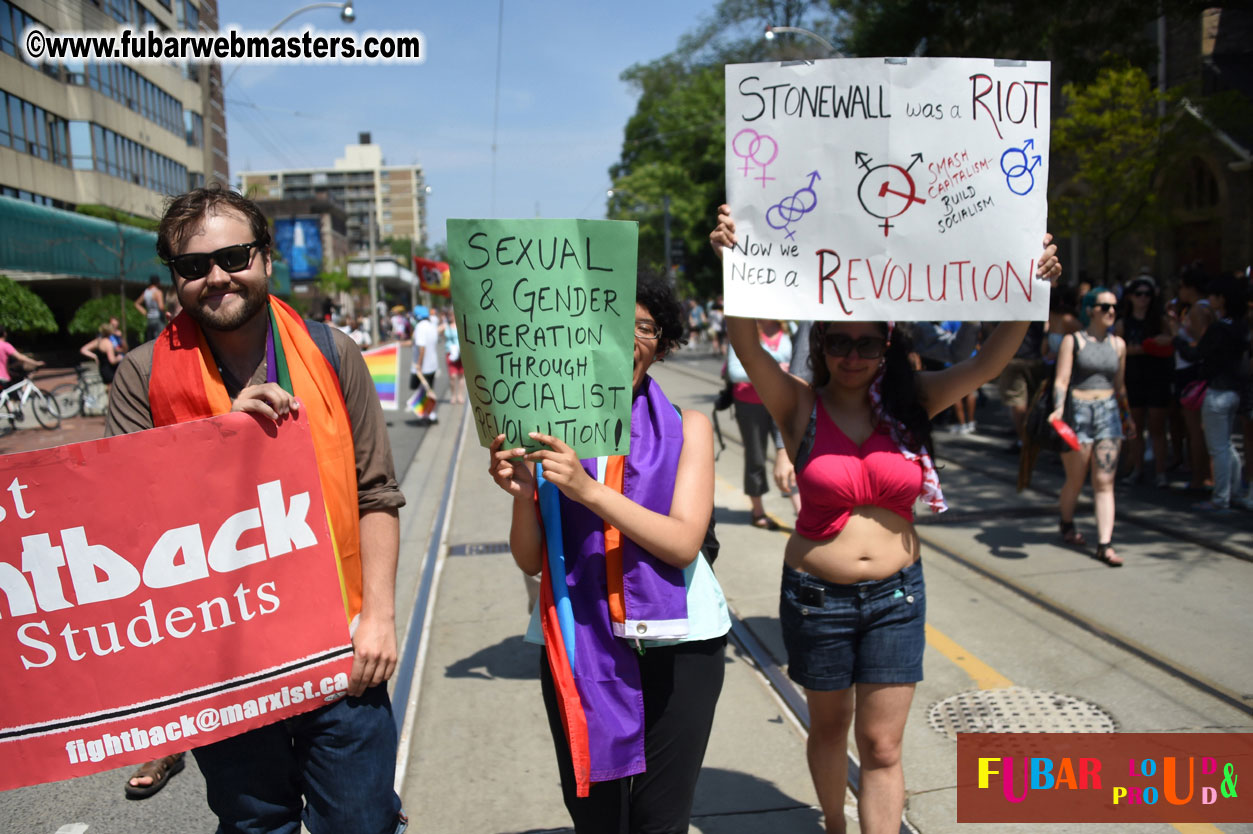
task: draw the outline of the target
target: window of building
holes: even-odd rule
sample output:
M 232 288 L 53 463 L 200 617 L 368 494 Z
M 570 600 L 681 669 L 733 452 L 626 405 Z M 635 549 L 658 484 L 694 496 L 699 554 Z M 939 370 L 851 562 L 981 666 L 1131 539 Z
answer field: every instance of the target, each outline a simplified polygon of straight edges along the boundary
M 184 110 L 184 118 L 186 142 L 188 146 L 197 147 L 203 147 L 204 143 L 203 120 L 201 115 L 189 110 Z
M 21 32 L 15 32 L 13 16 L 17 10 L 6 0 L 0 0 L 0 50 L 14 57 L 18 57 L 18 50 L 16 41 Z
M 35 193 L 6 186 L 0 185 L 0 195 L 37 204 L 70 211 L 74 210 L 74 205 L 66 202 Z
M 77 170 L 91 170 L 93 165 L 91 126 L 89 122 L 81 121 L 71 121 L 68 126 L 69 134 L 69 146 L 71 154 L 71 167 Z
M 11 148 L 24 153 L 27 153 L 26 136 L 22 106 L 22 100 L 12 96 L 7 96 L 7 109 L 9 116 L 11 139 Z
M 1218 182 L 1209 167 L 1201 159 L 1194 157 L 1190 162 L 1184 188 L 1183 203 L 1186 209 L 1196 210 L 1213 208 L 1219 204 Z
M 183 193 L 189 180 L 186 167 L 144 146 L 98 125 L 75 121 L 69 127 L 74 168 L 93 169 L 164 194 Z
M 66 120 L 39 107 L 10 94 L 0 91 L 0 145 L 61 165 L 69 165 L 66 134 L 67 126 Z
M 88 63 L 83 71 L 77 73 L 72 67 L 66 71 L 67 79 L 70 83 L 83 84 L 123 104 L 157 124 L 178 135 L 186 135 L 182 102 L 131 68 L 121 65 Z
M 132 0 L 105 0 L 105 11 L 117 21 L 120 23 L 126 23 L 131 22 L 132 16 Z

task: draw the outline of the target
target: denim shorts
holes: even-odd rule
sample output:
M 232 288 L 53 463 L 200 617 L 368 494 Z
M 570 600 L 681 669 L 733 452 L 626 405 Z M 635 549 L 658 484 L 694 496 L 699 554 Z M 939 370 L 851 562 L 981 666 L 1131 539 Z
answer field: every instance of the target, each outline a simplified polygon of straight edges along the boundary
M 830 583 L 784 565 L 779 615 L 788 659 L 788 676 L 805 689 L 824 691 L 842 690 L 854 683 L 914 683 L 922 681 L 926 600 L 922 566 L 920 560 L 888 578 L 846 585 Z
M 1072 413 L 1071 423 L 1080 444 L 1090 445 L 1097 441 L 1106 439 L 1119 440 L 1123 438 L 1122 422 L 1116 398 L 1112 397 L 1096 400 L 1081 400 L 1071 397 Z

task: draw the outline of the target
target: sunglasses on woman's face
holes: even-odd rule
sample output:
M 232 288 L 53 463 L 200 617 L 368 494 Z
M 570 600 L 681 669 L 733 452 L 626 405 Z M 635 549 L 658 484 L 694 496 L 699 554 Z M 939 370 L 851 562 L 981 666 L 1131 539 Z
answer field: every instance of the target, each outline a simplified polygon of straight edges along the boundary
M 195 280 L 206 276 L 211 270 L 214 263 L 229 273 L 237 273 L 247 268 L 251 262 L 252 250 L 260 245 L 257 241 L 229 246 L 207 253 L 189 253 L 176 256 L 163 263 L 188 280 Z
M 847 357 L 855 350 L 858 356 L 867 359 L 875 359 L 883 356 L 887 348 L 887 341 L 881 337 L 867 336 L 856 339 L 842 334 L 829 334 L 824 337 L 823 348 L 826 355 L 835 358 Z
M 1117 305 L 1113 303 L 1098 303 L 1093 305 L 1094 308 L 1104 313 L 1112 312 L 1116 310 Z

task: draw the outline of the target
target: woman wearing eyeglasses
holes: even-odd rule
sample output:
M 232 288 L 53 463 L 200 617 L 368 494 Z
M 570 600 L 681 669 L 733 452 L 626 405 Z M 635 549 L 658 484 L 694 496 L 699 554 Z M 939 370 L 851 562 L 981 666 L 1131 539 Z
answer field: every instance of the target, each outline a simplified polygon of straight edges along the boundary
M 687 323 L 669 282 L 659 276 L 641 276 L 636 290 L 630 453 L 624 457 L 579 460 L 578 453 L 555 436 L 530 435 L 549 448 L 528 454 L 518 448 L 503 449 L 503 433 L 490 446 L 489 475 L 514 499 L 510 543 L 516 563 L 529 576 L 543 572 L 542 592 L 525 639 L 545 645 L 540 680 L 557 755 L 565 805 L 579 834 L 687 830 L 694 793 L 724 676 L 726 633 L 731 629 L 725 599 L 710 567 L 718 546 L 711 525 L 714 484 L 713 432 L 707 416 L 693 409 L 679 413 L 647 371 L 686 341 Z
M 905 797 L 901 750 L 904 728 L 916 684 L 922 677 L 926 596 L 912 506 L 921 497 L 935 512 L 945 508 L 931 457 L 931 418 L 1000 373 L 1023 340 L 1028 322 L 1004 322 L 993 331 L 977 355 L 938 372 L 914 372 L 909 362 L 910 342 L 902 332 L 883 322 L 814 323 L 810 337 L 811 385 L 783 371 L 758 344 L 752 320 L 728 317 L 728 334 L 758 392 L 781 429 L 801 494 L 801 511 L 785 549 L 780 614 L 790 677 L 805 689 L 811 721 L 807 759 L 829 832 L 844 832 L 843 802 L 847 783 L 847 734 L 853 726 L 863 778 L 858 812 L 863 833 L 898 830 Z M 709 240 L 719 254 L 736 242 L 734 220 L 724 204 Z M 1061 271 L 1052 245 L 1040 257 L 1040 273 L 1054 279 Z
M 1058 357 L 1054 382 L 1054 409 L 1049 421 L 1065 418 L 1079 440 L 1079 450 L 1064 450 L 1061 455 L 1066 475 L 1059 499 L 1061 534 L 1065 543 L 1078 547 L 1086 546 L 1086 540 L 1075 528 L 1074 511 L 1083 484 L 1090 472 L 1098 532 L 1095 558 L 1113 568 L 1124 564 L 1112 546 L 1115 512 L 1114 481 L 1122 438 L 1135 436 L 1135 425 L 1130 416 L 1125 383 L 1126 345 L 1113 331 L 1118 303 L 1114 293 L 1100 286 L 1081 299 L 1080 321 L 1084 328 L 1062 342 Z

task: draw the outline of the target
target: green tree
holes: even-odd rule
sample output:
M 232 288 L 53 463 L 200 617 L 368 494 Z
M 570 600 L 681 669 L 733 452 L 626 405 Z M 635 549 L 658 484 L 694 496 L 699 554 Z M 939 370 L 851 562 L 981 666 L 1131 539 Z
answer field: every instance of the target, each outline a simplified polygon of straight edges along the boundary
M 796 26 L 830 34 L 836 25 L 823 0 L 721 0 L 702 24 L 682 38 L 675 51 L 654 61 L 630 67 L 620 76 L 640 93 L 636 109 L 626 124 L 620 159 L 609 169 L 614 189 L 607 206 L 607 217 L 640 222 L 640 265 L 661 272 L 667 262 L 664 247 L 665 200 L 669 198 L 671 241 L 680 242 L 685 254 L 673 262 L 682 268 L 689 291 L 712 296 L 721 289 L 721 269 L 707 241 L 717 207 L 724 199 L 724 63 L 798 56 L 798 50 L 813 48 L 795 40 L 766 41 L 761 37 L 766 24 Z
M 1141 69 L 1131 67 L 1104 70 L 1088 85 L 1065 84 L 1065 114 L 1053 121 L 1052 147 L 1054 164 L 1073 173 L 1067 181 L 1055 182 L 1050 207 L 1059 232 L 1081 234 L 1100 242 L 1103 281 L 1110 279 L 1112 246 L 1121 239 L 1149 229 L 1159 220 L 1159 174 L 1176 157 L 1194 121 L 1158 117 L 1159 105 L 1170 97 L 1157 91 Z
M 4 326 L 10 333 L 55 333 L 58 329 L 54 316 L 43 300 L 33 292 L 4 275 L 0 275 L 0 325 Z
M 122 321 L 127 332 L 129 341 L 134 344 L 136 339 L 144 333 L 146 323 L 144 314 L 135 309 L 133 302 L 115 294 L 89 300 L 81 305 L 75 312 L 67 328 L 70 334 L 91 337 L 97 335 L 100 325 L 106 323 L 110 318 L 119 316 L 119 312 L 125 311 L 125 317 Z
M 343 266 L 327 269 L 325 268 L 314 277 L 314 285 L 323 295 L 330 295 L 335 293 L 349 291 L 352 286 L 352 282 Z
M 427 257 L 428 247 L 424 244 L 415 242 L 410 237 L 386 237 L 380 243 L 380 247 L 383 253 L 389 253 L 402 259 L 407 265 L 411 254 L 417 257 Z
M 78 213 L 111 221 L 117 223 L 132 226 L 154 232 L 158 230 L 159 220 L 152 218 L 132 214 L 107 206 L 96 204 L 83 204 L 76 207 L 75 211 Z
M 847 54 L 865 56 L 903 56 L 962 57 L 981 56 L 1054 62 L 1054 82 L 1091 82 L 1110 61 L 1109 54 L 1115 51 L 1120 59 L 1138 66 L 1149 66 L 1156 57 L 1156 42 L 1146 35 L 1161 14 L 1172 20 L 1194 19 L 1209 4 L 1190 0 L 1105 0 L 1055 0 L 1046 11 L 1039 5 L 1014 0 L 830 0 L 831 8 L 845 23 L 839 43 Z

